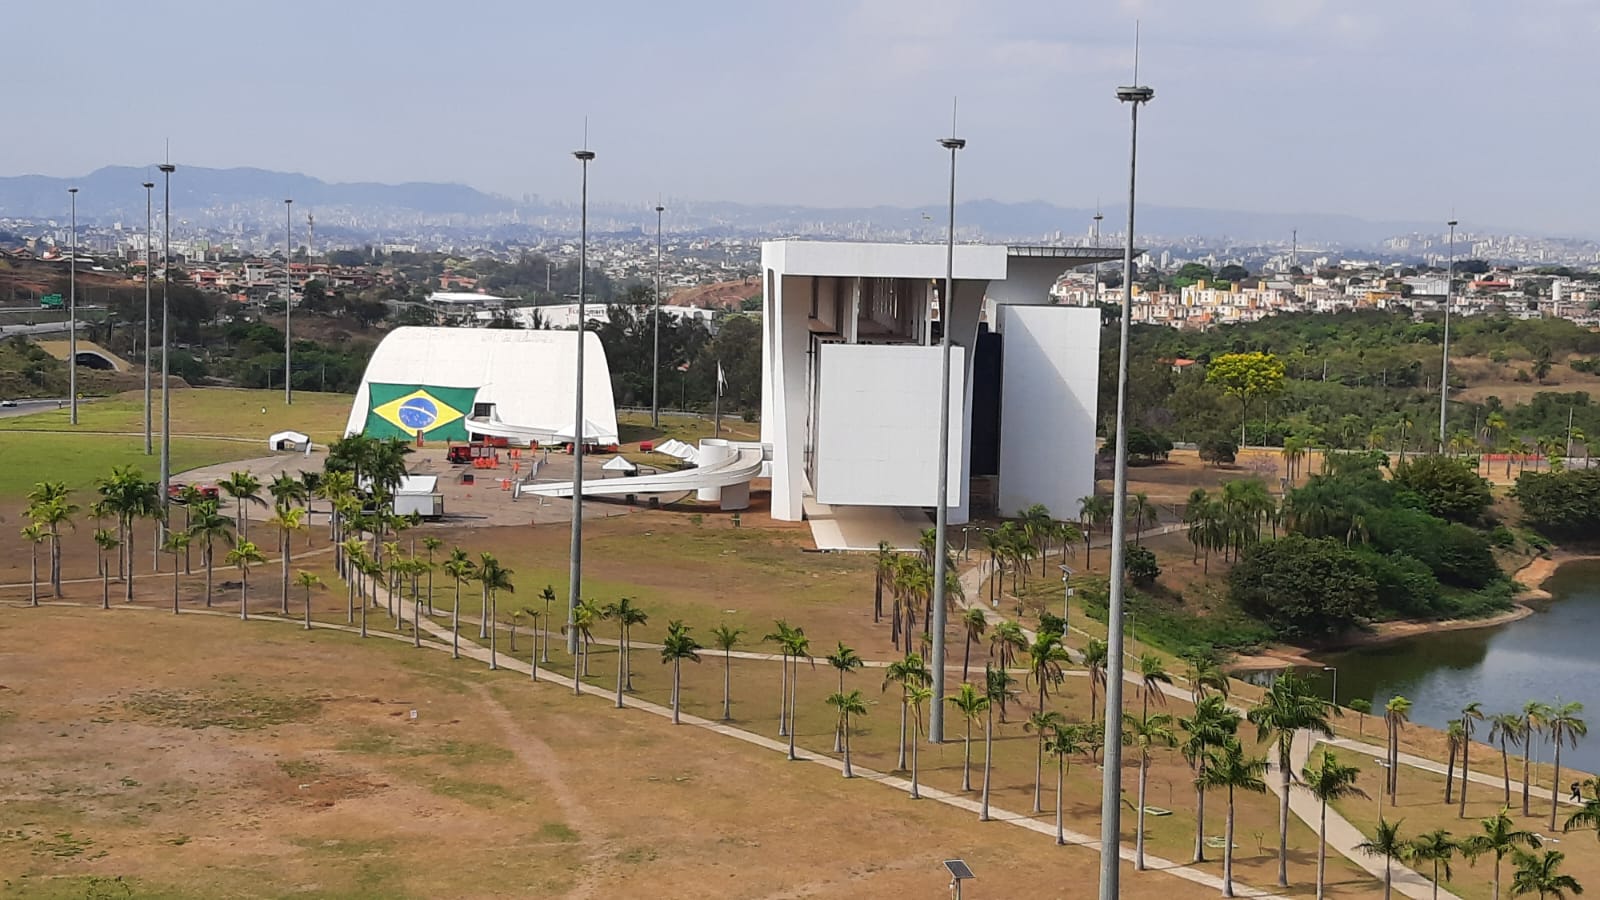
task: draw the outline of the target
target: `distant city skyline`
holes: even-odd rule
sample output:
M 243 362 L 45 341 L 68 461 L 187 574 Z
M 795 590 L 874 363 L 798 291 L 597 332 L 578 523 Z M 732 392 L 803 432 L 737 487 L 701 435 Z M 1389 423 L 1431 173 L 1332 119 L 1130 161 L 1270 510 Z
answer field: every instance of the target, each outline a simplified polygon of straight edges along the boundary
M 4 14 L 13 41 L 5 66 L 27 76 L 9 101 L 17 139 L 0 146 L 0 173 L 76 176 L 106 165 L 160 158 L 166 138 L 179 164 L 300 171 L 328 181 L 456 182 L 504 195 L 563 200 L 576 193 L 572 151 L 589 116 L 593 198 L 619 203 L 664 196 L 816 206 L 925 205 L 940 199 L 943 158 L 933 140 L 949 131 L 951 96 L 960 95 L 961 196 L 1087 207 L 1118 194 L 1126 176 L 1126 118 L 1110 91 L 1132 78 L 1133 19 L 1142 19 L 1140 77 L 1157 95 L 1141 122 L 1141 202 L 1180 207 L 1343 214 L 1378 220 L 1450 219 L 1546 233 L 1591 231 L 1590 200 L 1600 183 L 1587 153 L 1596 129 L 1579 102 L 1589 45 L 1600 32 L 1600 11 L 1578 0 L 1350 2 L 1315 0 L 1126 0 L 1104 5 L 956 0 L 821 0 L 800 8 L 710 0 L 687 7 L 624 1 L 603 7 L 551 7 L 492 0 L 468 8 L 405 0 L 374 7 L 289 0 L 270 9 L 158 0 L 136 6 L 107 6 L 70 23 L 46 5 L 23 5 Z

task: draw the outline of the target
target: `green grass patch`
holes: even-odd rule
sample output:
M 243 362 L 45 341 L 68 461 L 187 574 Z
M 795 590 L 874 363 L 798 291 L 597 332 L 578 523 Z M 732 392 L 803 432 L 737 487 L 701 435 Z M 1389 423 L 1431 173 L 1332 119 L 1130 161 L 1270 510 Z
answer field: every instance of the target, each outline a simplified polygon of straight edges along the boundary
M 493 808 L 500 802 L 516 800 L 515 796 L 505 787 L 497 783 L 444 777 L 436 777 L 429 780 L 428 787 L 435 794 L 464 802 L 475 806 Z
M 159 474 L 159 436 L 155 455 L 144 456 L 142 438 L 105 435 L 8 432 L 0 428 L 0 457 L 9 463 L 0 468 L 0 498 L 20 499 L 40 481 L 64 481 L 70 490 L 80 492 L 91 490 L 98 479 L 108 476 L 114 466 L 133 465 L 153 479 Z M 261 456 L 266 453 L 264 442 L 259 445 L 225 441 L 175 437 L 171 443 L 173 472 L 224 462 Z M 0 423 L 22 421 L 18 419 L 0 419 Z
M 319 711 L 318 701 L 308 697 L 278 696 L 246 691 L 224 694 L 216 692 L 154 690 L 136 693 L 123 703 L 124 708 L 133 713 L 170 725 L 193 729 L 219 727 L 237 730 L 248 730 L 306 720 L 314 717 Z
M 580 838 L 576 831 L 563 823 L 553 822 L 542 823 L 539 834 L 549 840 L 565 843 L 576 843 Z
M 286 408 L 280 391 L 215 388 L 191 388 L 171 391 L 173 436 L 210 435 L 261 439 L 257 449 L 264 454 L 266 437 L 277 431 L 291 429 L 307 433 L 316 442 L 325 443 L 340 436 L 352 405 L 351 395 L 297 391 L 293 405 Z M 131 392 L 80 405 L 78 431 L 138 432 L 143 435 L 143 392 Z M 0 419 L 0 431 L 73 430 L 68 408 Z M 160 415 L 158 398 L 154 412 L 158 424 Z
M 286 775 L 292 778 L 314 777 L 322 772 L 324 767 L 315 760 L 280 760 L 276 766 Z

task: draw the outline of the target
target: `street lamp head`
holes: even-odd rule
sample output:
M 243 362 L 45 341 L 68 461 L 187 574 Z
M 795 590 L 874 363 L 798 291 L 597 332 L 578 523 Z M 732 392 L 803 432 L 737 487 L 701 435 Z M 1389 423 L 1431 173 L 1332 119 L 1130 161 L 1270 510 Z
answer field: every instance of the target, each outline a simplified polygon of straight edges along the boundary
M 952 151 L 962 149 L 966 146 L 966 139 L 952 137 L 948 138 L 939 139 L 939 144 L 944 148 Z
M 148 190 L 153 189 L 154 185 L 155 186 L 153 182 L 145 182 L 141 185 Z
M 1446 222 L 1447 226 L 1453 228 L 1458 225 L 1458 221 L 1453 219 Z
M 592 161 L 595 157 L 595 152 L 587 149 L 573 151 L 573 156 L 577 159 L 583 162 Z
M 292 204 L 294 202 L 293 199 L 287 199 L 287 197 L 284 201 L 286 205 Z
M 175 165 L 168 163 L 158 164 L 159 171 L 168 174 L 175 172 Z
M 1118 100 L 1123 102 L 1146 103 L 1153 99 L 1153 89 L 1146 86 L 1125 86 L 1116 88 L 1116 95 Z
M 664 212 L 664 206 L 658 205 L 653 208 L 659 214 Z
M 68 193 L 75 195 L 80 189 L 73 187 L 68 189 Z

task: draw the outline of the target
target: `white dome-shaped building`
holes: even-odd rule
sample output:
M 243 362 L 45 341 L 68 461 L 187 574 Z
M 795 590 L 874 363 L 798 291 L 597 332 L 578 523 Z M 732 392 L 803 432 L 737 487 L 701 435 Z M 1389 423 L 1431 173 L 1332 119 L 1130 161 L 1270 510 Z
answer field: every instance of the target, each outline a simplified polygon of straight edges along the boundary
M 514 443 L 572 441 L 575 434 L 575 376 L 579 331 L 418 327 L 401 327 L 386 336 L 371 355 L 344 433 L 432 441 L 466 440 L 473 435 L 503 437 Z M 586 445 L 609 445 L 619 442 L 615 406 L 604 348 L 596 334 L 583 331 L 584 351 L 582 434 Z

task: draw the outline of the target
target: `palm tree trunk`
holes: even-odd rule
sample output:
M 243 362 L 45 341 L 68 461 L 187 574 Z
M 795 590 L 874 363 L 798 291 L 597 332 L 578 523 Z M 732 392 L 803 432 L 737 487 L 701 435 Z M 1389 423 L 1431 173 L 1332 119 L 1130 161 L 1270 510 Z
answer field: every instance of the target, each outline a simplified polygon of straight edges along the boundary
M 486 586 L 481 589 L 480 610 L 480 628 L 479 639 L 482 640 L 488 638 L 488 590 Z
M 911 776 L 910 799 L 920 799 L 920 795 L 918 781 L 918 744 L 920 744 L 920 738 L 912 744 L 911 751 Z
M 1471 734 L 1470 728 L 1464 728 L 1464 733 L 1462 741 L 1462 752 L 1461 783 L 1459 795 L 1459 809 L 1458 816 L 1464 818 L 1467 799 L 1467 787 L 1469 779 L 1469 767 L 1468 756 L 1470 748 Z
M 963 682 L 968 681 L 969 674 L 970 654 L 973 642 L 973 634 L 969 630 L 964 650 L 962 677 Z
M 420 619 L 422 614 L 420 598 L 413 596 L 413 617 L 412 626 L 414 647 L 420 648 Z M 309 588 L 308 590 L 307 615 L 309 628 Z
M 452 611 L 452 658 L 456 659 L 460 658 L 459 647 L 460 621 L 460 593 L 461 581 L 456 578 L 454 607 Z
M 247 598 L 248 582 L 247 568 L 241 568 L 241 604 L 240 608 L 241 620 L 248 620 Z
M 130 520 L 125 541 L 128 560 L 125 581 L 125 602 L 132 603 L 135 579 L 134 552 L 134 545 L 135 531 Z
M 1323 900 L 1325 885 L 1326 839 L 1326 820 L 1327 805 L 1326 798 L 1323 798 L 1320 805 L 1319 830 L 1319 840 L 1317 862 L 1316 885 L 1316 900 Z
M 354 598 L 355 590 L 355 581 L 352 579 L 347 581 L 347 624 L 354 624 L 354 618 L 355 602 Z
M 778 736 L 782 737 L 787 735 L 788 711 L 788 657 L 787 650 L 783 649 L 780 660 L 780 716 Z M 904 730 L 902 726 L 902 741 Z
M 363 639 L 368 636 L 368 628 L 367 624 L 368 610 L 368 605 L 365 593 L 364 576 L 361 589 L 360 618 L 360 635 Z
M 1234 898 L 1232 874 L 1233 852 L 1235 825 L 1235 806 L 1234 789 L 1231 785 L 1228 789 L 1228 800 L 1224 839 L 1223 882 L 1222 897 L 1227 898 Z
M 311 586 L 306 586 L 305 611 L 305 629 L 309 631 L 312 627 L 311 614 Z
M 1041 811 L 1042 779 L 1042 760 L 1044 748 L 1044 732 L 1041 728 L 1038 735 L 1036 754 L 1035 779 L 1032 813 L 1037 814 Z M 1040 710 L 1044 710 L 1043 703 L 1041 698 Z
M 843 753 L 843 774 L 845 778 L 853 778 L 853 773 L 851 763 L 849 723 L 848 713 L 843 714 L 843 724 L 842 729 L 844 734 Z
M 988 821 L 990 817 L 990 799 L 991 789 L 993 717 L 993 709 L 992 704 L 989 709 L 988 724 L 985 733 L 985 753 L 980 821 Z
M 1392 857 L 1385 856 L 1385 892 L 1384 894 L 1385 900 L 1392 900 Z
M 1196 832 L 1193 862 L 1204 862 L 1205 789 L 1202 785 L 1205 775 L 1205 747 L 1203 743 L 1199 748 L 1199 753 L 1196 758 Z
M 1056 787 L 1056 842 L 1058 846 L 1065 844 L 1063 822 L 1064 765 L 1064 754 L 1058 754 L 1058 775 Z
M 1554 831 L 1556 824 L 1557 809 L 1559 805 L 1560 795 L 1560 753 L 1561 741 L 1553 726 L 1551 730 L 1554 749 L 1553 765 L 1554 769 L 1552 787 L 1552 796 L 1549 828 Z
M 619 626 L 618 658 L 616 682 L 615 708 L 622 709 L 623 705 L 625 655 L 625 640 L 622 628 Z M 674 667 L 676 675 L 676 661 Z
M 179 572 L 176 563 L 176 559 L 174 559 L 173 586 L 173 610 L 176 615 L 179 611 Z
M 1447 806 L 1453 802 L 1453 794 L 1455 779 L 1455 764 L 1459 749 L 1452 743 L 1448 748 L 1449 756 L 1447 767 L 1447 775 L 1444 793 L 1444 802 Z
M 208 538 L 203 558 L 206 569 L 205 592 L 205 606 L 209 609 L 212 605 L 214 560 L 212 541 Z
M 38 597 L 37 572 L 37 543 L 31 543 L 30 576 L 30 606 L 35 607 L 39 606 Z
M 1135 867 L 1136 871 L 1144 871 L 1145 867 L 1144 857 L 1145 839 L 1145 815 L 1148 762 L 1146 755 L 1141 754 L 1138 793 L 1138 803 L 1139 807 L 1136 821 L 1137 825 L 1136 838 Z
M 103 550 L 97 550 L 97 569 L 102 578 L 102 609 L 109 609 L 109 586 L 108 567 L 104 559 Z
M 904 771 L 906 767 L 906 762 L 908 699 L 906 685 L 902 683 L 902 702 L 900 712 L 900 721 L 896 771 Z
M 962 792 L 971 792 L 970 768 L 971 762 L 971 735 L 972 719 L 970 714 L 967 718 L 964 743 L 964 751 L 962 781 Z
M 1509 807 L 1511 803 L 1511 795 L 1509 775 L 1509 757 L 1506 742 L 1506 737 L 1502 735 L 1500 745 L 1502 754 L 1504 789 L 1504 806 Z
M 723 721 L 731 721 L 731 648 L 725 650 L 724 692 L 723 715 Z
M 497 664 L 497 598 L 495 592 L 489 591 L 489 615 L 485 617 L 489 624 L 490 657 L 488 666 L 490 670 L 497 670 Z
M 1530 761 L 1533 741 L 1535 736 L 1531 728 L 1527 728 L 1524 747 L 1522 773 L 1522 813 L 1525 817 L 1530 815 Z
M 681 689 L 681 683 L 680 679 L 681 659 L 674 659 L 673 666 L 673 681 L 672 690 L 673 712 L 673 725 L 680 725 Z
M 790 675 L 788 685 L 789 689 L 788 712 L 789 717 L 788 728 L 789 747 L 788 752 L 788 759 L 792 761 L 799 759 L 795 753 L 796 731 L 795 713 L 796 709 L 796 687 L 798 672 L 798 656 L 793 656 L 792 663 L 794 670 Z
M 1290 749 L 1291 733 L 1280 737 L 1279 762 L 1282 791 L 1279 800 L 1279 836 L 1278 887 L 1288 887 L 1287 869 L 1287 834 L 1291 780 Z

